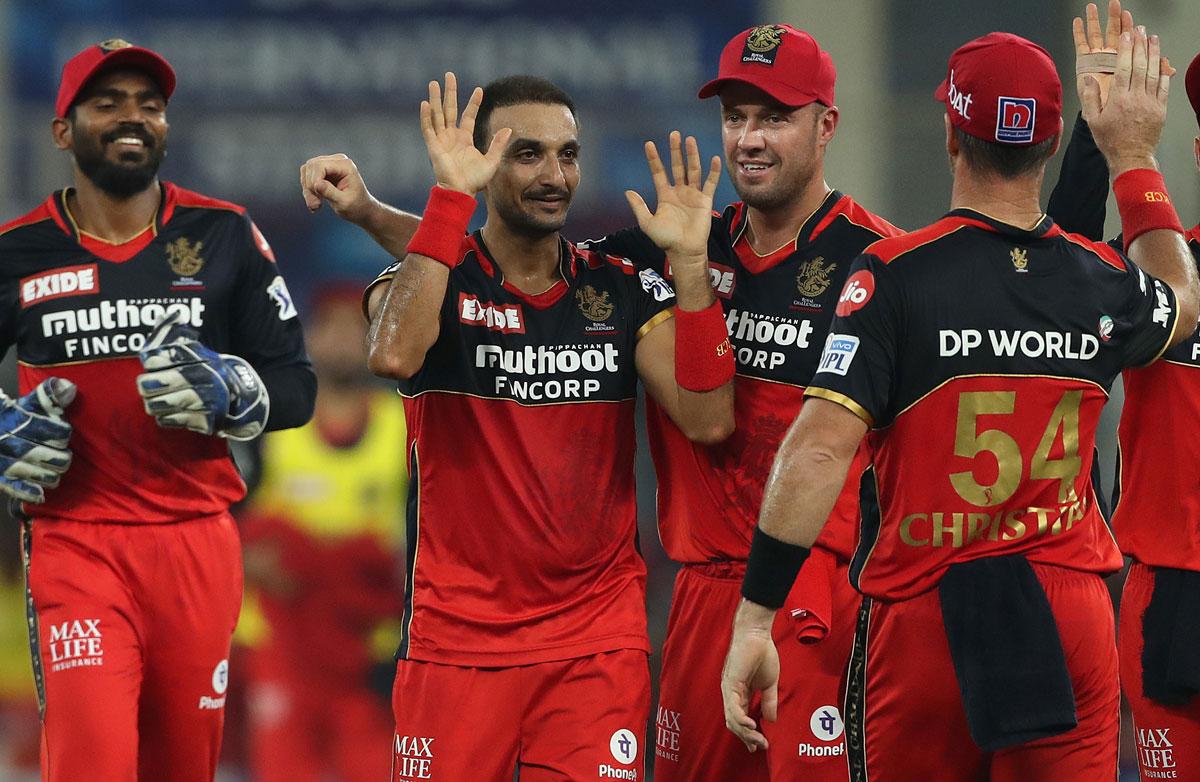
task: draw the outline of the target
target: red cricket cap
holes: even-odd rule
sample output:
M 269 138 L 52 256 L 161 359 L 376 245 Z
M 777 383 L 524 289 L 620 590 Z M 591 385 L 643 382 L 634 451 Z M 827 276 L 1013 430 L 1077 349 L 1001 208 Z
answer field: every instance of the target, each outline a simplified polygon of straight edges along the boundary
M 87 83 L 101 71 L 119 67 L 126 67 L 144 72 L 159 86 L 164 98 L 169 99 L 176 85 L 175 72 L 165 58 L 150 49 L 134 46 L 121 39 L 110 39 L 99 44 L 87 47 L 69 60 L 64 66 L 55 108 L 57 118 L 65 117 Z
M 934 98 L 945 103 L 952 124 L 967 134 L 990 142 L 1015 145 L 1035 144 L 1059 133 L 1062 113 L 1062 85 L 1052 59 L 1046 50 L 1030 41 L 1012 34 L 994 32 L 971 41 L 958 48 L 950 57 L 947 77 L 934 93 Z
M 1190 103 L 1199 123 L 1200 121 L 1200 53 L 1191 62 L 1186 72 L 1185 79 L 1185 86 L 1187 95 Z
M 722 50 L 717 78 L 704 85 L 699 92 L 700 99 L 715 96 L 726 83 L 733 81 L 745 83 L 760 89 L 785 106 L 798 107 L 817 102 L 833 106 L 836 70 L 830 55 L 821 48 L 810 34 L 785 24 L 757 26 L 744 31 L 732 39 Z

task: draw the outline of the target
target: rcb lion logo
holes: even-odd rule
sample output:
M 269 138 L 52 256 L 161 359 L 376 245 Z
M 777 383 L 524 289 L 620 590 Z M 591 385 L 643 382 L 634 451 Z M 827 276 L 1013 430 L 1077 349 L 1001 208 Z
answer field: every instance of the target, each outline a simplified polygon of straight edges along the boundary
M 1018 272 L 1025 272 L 1028 264 L 1026 250 L 1022 248 L 1013 248 L 1010 253 L 1011 260 L 1015 268 Z
M 837 267 L 837 263 L 827 263 L 822 256 L 818 256 L 803 264 L 797 276 L 796 282 L 799 293 L 806 297 L 812 298 L 820 295 L 831 285 L 832 281 L 830 275 Z
M 762 25 L 752 29 L 747 38 L 746 47 L 753 52 L 765 53 L 779 46 L 782 41 L 782 29 L 774 25 Z
M 609 300 L 609 292 L 598 293 L 591 285 L 586 285 L 575 294 L 581 311 L 585 316 L 594 322 L 603 322 L 613 314 L 614 306 Z
M 131 48 L 132 44 L 122 39 L 109 39 L 97 45 L 106 53 L 117 50 L 127 48 Z
M 168 243 L 166 249 L 168 262 L 172 271 L 183 277 L 191 277 L 200 271 L 204 264 L 204 260 L 200 254 L 204 242 L 197 242 L 193 245 L 186 237 L 182 237 L 172 242 Z

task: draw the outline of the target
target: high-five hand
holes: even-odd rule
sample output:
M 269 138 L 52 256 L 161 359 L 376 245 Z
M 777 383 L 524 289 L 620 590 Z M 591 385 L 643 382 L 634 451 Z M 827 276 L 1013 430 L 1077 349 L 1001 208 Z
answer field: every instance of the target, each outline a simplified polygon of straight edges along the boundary
M 1120 35 L 1124 32 L 1132 33 L 1134 28 L 1132 15 L 1127 11 L 1123 11 L 1119 0 L 1109 0 L 1107 24 L 1102 33 L 1101 29 L 1098 8 L 1095 3 L 1089 3 L 1085 10 L 1086 21 L 1078 17 L 1073 20 L 1073 33 L 1076 55 L 1077 91 L 1081 97 L 1088 78 L 1095 80 L 1099 86 L 1102 105 L 1107 99 L 1108 89 L 1112 79 Z
M 707 177 L 703 177 L 700 155 L 695 137 L 686 138 L 686 168 L 679 131 L 670 133 L 670 152 L 672 175 L 669 179 L 654 142 L 646 141 L 645 152 L 656 193 L 657 209 L 651 213 L 644 200 L 636 191 L 628 190 L 625 195 L 642 231 L 659 247 L 674 258 L 707 259 L 707 241 L 712 222 L 712 208 L 714 196 L 720 177 L 721 162 L 719 157 L 712 157 Z
M 456 76 L 451 72 L 446 72 L 445 95 L 437 81 L 429 82 L 429 99 L 420 103 L 420 119 L 422 131 L 437 182 L 440 186 L 473 196 L 488 184 L 498 168 L 507 142 L 512 132 L 508 127 L 495 131 L 486 153 L 480 152 L 474 145 L 473 137 L 475 122 L 483 96 L 482 88 L 476 87 L 459 118 Z
M 1100 87 L 1096 80 L 1089 79 L 1081 95 L 1083 114 L 1091 129 L 1097 144 L 1108 162 L 1111 176 L 1115 177 L 1129 168 L 1157 168 L 1153 155 L 1165 124 L 1171 69 L 1168 62 L 1164 71 L 1158 35 L 1148 36 L 1143 27 L 1137 27 L 1131 32 L 1122 32 L 1119 37 L 1116 65 L 1106 102 L 1102 98 Z

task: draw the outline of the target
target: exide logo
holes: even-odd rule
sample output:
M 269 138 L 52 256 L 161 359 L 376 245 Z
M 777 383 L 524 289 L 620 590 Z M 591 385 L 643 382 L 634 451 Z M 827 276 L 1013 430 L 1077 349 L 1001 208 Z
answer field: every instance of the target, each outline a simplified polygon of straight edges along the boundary
M 503 333 L 525 333 L 521 306 L 517 304 L 498 304 L 480 301 L 476 297 L 460 292 L 459 301 L 459 309 L 460 321 L 465 324 L 483 326 L 491 330 Z
M 99 265 L 94 264 L 67 267 L 24 278 L 20 284 L 20 296 L 22 307 L 27 307 L 36 302 L 68 296 L 95 293 L 99 291 L 97 275 Z

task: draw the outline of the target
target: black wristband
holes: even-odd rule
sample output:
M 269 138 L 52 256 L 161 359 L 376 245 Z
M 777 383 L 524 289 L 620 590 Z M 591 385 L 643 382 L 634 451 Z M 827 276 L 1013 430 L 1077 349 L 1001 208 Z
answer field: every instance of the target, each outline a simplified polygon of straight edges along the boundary
M 741 591 L 742 597 L 771 609 L 777 609 L 783 606 L 801 567 L 810 554 L 812 549 L 803 546 L 790 544 L 773 537 L 756 527 L 753 534 L 749 557 Z

